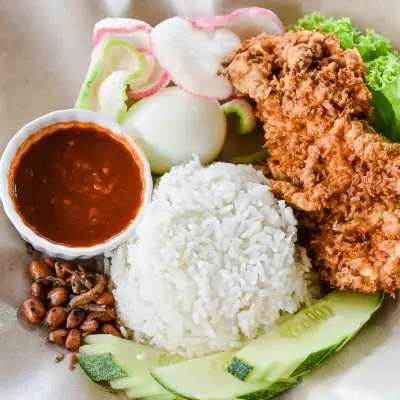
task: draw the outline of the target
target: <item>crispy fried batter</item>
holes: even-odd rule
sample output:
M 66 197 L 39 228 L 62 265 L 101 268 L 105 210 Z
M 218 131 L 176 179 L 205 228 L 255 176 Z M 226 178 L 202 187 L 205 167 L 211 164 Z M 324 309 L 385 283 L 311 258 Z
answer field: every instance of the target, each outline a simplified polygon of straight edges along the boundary
M 258 115 L 264 122 L 266 142 L 270 155 L 267 163 L 259 168 L 272 177 L 272 191 L 298 210 L 299 223 L 312 232 L 310 244 L 316 264 L 322 269 L 321 276 L 335 287 L 369 293 L 382 289 L 392 294 L 400 285 L 400 145 L 389 143 L 369 127 L 367 121 L 371 114 L 371 95 L 364 83 L 364 65 L 357 50 L 341 50 L 335 35 L 317 32 L 302 31 L 286 33 L 282 36 L 262 35 L 244 42 L 226 68 L 227 75 L 237 89 L 257 102 Z

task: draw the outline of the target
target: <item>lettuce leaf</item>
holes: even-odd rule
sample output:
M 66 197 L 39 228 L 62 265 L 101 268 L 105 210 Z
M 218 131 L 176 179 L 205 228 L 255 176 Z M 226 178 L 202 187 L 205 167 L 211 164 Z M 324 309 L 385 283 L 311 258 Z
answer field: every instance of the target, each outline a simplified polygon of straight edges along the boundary
M 367 83 L 372 93 L 373 104 L 375 111 L 376 122 L 372 125 L 378 132 L 382 132 L 388 139 L 394 142 L 400 142 L 400 59 L 398 54 L 390 53 L 388 55 L 382 56 L 370 62 L 366 63 L 367 79 Z
M 289 27 L 290 30 L 298 31 L 301 27 L 307 30 L 313 30 L 318 28 L 325 33 L 334 33 L 337 37 L 343 49 L 357 48 L 364 62 L 371 61 L 378 57 L 383 56 L 388 54 L 390 49 L 390 42 L 382 36 L 371 30 L 367 30 L 365 34 L 362 33 L 352 26 L 351 19 L 346 17 L 340 19 L 326 18 L 318 13 L 313 13 L 302 18 L 297 25 Z

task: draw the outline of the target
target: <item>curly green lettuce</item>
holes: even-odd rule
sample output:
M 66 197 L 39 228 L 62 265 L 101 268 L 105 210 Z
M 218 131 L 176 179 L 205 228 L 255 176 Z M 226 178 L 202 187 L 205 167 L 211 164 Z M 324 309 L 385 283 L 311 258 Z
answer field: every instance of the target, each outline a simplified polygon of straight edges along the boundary
M 400 59 L 398 54 L 390 53 L 388 55 L 382 56 L 372 61 L 366 63 L 367 79 L 367 83 L 372 93 L 372 97 L 376 120 L 373 126 L 379 132 L 383 132 L 388 139 L 394 142 L 400 142 Z
M 334 33 L 337 37 L 343 49 L 357 48 L 364 62 L 372 60 L 383 55 L 388 55 L 390 48 L 390 42 L 382 36 L 371 30 L 367 30 L 365 34 L 362 33 L 352 26 L 351 19 L 346 17 L 340 19 L 326 18 L 318 13 L 313 13 L 302 18 L 297 25 L 289 27 L 289 29 L 297 31 L 302 27 L 307 30 L 313 30 L 318 28 L 325 33 Z

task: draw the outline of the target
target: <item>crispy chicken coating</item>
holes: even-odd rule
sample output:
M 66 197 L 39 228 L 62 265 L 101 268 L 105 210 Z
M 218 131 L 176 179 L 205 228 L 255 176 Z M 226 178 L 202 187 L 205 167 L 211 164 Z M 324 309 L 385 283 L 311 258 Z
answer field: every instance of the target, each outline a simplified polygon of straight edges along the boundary
M 383 289 L 392 294 L 400 285 L 400 144 L 390 143 L 372 129 L 367 122 L 371 115 L 371 95 L 364 82 L 364 65 L 357 50 L 342 50 L 334 34 L 304 31 L 288 32 L 281 36 L 263 35 L 243 42 L 231 61 L 226 65 L 226 73 L 236 89 L 256 101 L 258 117 L 264 121 L 266 143 L 271 157 L 260 168 L 271 178 L 271 191 L 296 209 L 300 225 L 311 234 L 307 243 L 316 264 L 320 269 L 322 278 L 335 287 L 368 293 Z

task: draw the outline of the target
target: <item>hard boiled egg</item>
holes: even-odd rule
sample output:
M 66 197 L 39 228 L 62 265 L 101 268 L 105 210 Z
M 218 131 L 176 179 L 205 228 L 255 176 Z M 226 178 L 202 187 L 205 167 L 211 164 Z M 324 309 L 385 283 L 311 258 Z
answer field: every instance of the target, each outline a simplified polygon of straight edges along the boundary
M 226 135 L 226 119 L 218 101 L 193 95 L 177 87 L 169 87 L 153 95 L 143 99 L 134 104 L 125 116 L 121 124 L 125 132 L 137 140 L 142 147 L 148 159 L 153 173 L 160 174 L 167 172 L 174 166 L 189 161 L 194 153 L 198 154 L 203 165 L 209 163 L 215 159 L 222 149 Z

